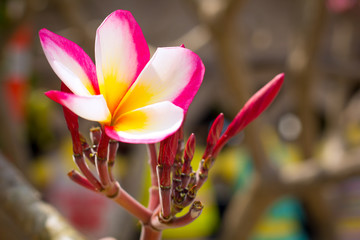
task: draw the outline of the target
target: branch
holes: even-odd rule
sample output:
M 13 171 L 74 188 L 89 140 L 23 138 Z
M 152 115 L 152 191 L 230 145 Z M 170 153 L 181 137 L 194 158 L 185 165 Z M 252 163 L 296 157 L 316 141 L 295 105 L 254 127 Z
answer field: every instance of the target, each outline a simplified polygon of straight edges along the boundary
M 286 168 L 282 169 L 275 175 L 265 178 L 256 174 L 252 180 L 249 188 L 244 192 L 237 192 L 231 200 L 224 218 L 223 229 L 221 239 L 247 239 L 252 232 L 254 226 L 258 222 L 265 211 L 275 200 L 287 195 L 293 194 L 302 198 L 311 194 L 314 194 L 314 190 L 321 191 L 331 184 L 336 184 L 347 179 L 360 175 L 360 148 L 352 151 L 344 157 L 340 163 L 326 166 L 318 164 L 320 161 L 314 159 L 302 162 L 291 168 Z M 328 240 L 332 237 L 332 231 L 328 230 Z
M 245 192 L 239 191 L 236 192 L 227 208 L 222 226 L 222 234 L 219 238 L 224 240 L 239 239 L 249 239 L 253 231 L 254 226 L 259 222 L 265 211 L 280 195 L 279 184 L 273 183 L 273 181 L 269 182 L 265 181 L 256 174 L 251 181 L 249 188 Z
M 321 42 L 326 21 L 327 12 L 326 7 L 326 1 L 322 0 L 316 1 L 308 0 L 304 2 L 303 17 L 300 28 L 297 34 L 294 48 L 289 52 L 288 59 L 288 65 L 290 81 L 294 82 L 294 93 L 296 104 L 296 108 L 303 126 L 299 140 L 300 147 L 304 158 L 308 159 L 312 157 L 318 136 L 318 127 L 314 112 L 315 112 L 312 95 L 312 89 L 314 85 L 314 81 L 313 76 L 316 63 L 316 58 Z M 313 237 L 323 239 L 334 239 L 335 237 L 332 218 L 328 203 L 324 197 L 324 188 L 312 188 L 312 192 L 301 195 L 301 200 L 307 211 L 309 222 L 313 225 L 316 230 Z
M 295 168 L 290 168 L 282 169 L 280 174 L 283 182 L 289 192 L 293 192 L 298 193 L 300 192 L 311 191 L 312 187 L 325 187 L 331 184 L 335 184 L 350 178 L 360 175 L 360 149 L 355 149 L 350 152 L 343 157 L 342 161 L 336 164 L 326 165 L 320 165 L 318 160 L 314 160 L 314 159 L 306 161 Z
M 53 207 L 46 203 L 40 200 L 40 194 L 31 186 L 26 182 L 19 171 L 9 164 L 5 158 L 0 154 L 0 207 L 27 236 L 31 239 L 47 239 L 54 240 L 67 239 L 80 240 L 84 239 L 77 231 L 73 229 Z
M 316 122 L 314 112 L 312 93 L 311 89 L 312 89 L 314 81 L 313 76 L 318 50 L 321 43 L 324 28 L 326 24 L 326 7 L 325 0 L 314 1 L 312 0 L 307 0 L 305 3 L 303 13 L 303 20 L 298 32 L 296 34 L 296 41 L 294 47 L 289 53 L 287 61 L 288 69 L 288 76 L 291 81 L 294 82 L 294 95 L 296 98 L 297 109 L 303 125 L 303 130 L 300 137 L 300 145 L 305 159 L 310 158 L 313 152 L 313 147 L 315 145 L 317 130 Z

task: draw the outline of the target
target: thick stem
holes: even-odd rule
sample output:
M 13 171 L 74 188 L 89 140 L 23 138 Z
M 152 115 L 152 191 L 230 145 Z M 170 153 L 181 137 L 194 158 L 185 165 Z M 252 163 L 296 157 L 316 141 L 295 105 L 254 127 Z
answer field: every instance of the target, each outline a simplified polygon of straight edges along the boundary
M 142 225 L 140 240 L 160 240 L 162 232 L 155 229 L 147 225 Z
M 114 175 L 113 177 L 113 172 L 112 170 L 115 164 L 115 161 L 118 148 L 119 144 L 117 141 L 111 140 L 110 139 L 109 146 L 109 153 L 108 168 L 108 172 L 110 179 L 111 182 L 114 182 L 115 180 Z
M 105 188 L 110 185 L 110 178 L 108 170 L 108 164 L 107 166 L 108 160 L 108 147 L 110 139 L 106 134 L 104 131 L 101 135 L 101 137 L 97 151 L 96 166 L 99 177 L 101 182 L 105 187 Z
M 165 222 L 166 221 L 169 220 L 171 216 L 171 166 L 167 165 L 158 165 L 157 167 L 158 183 L 160 187 L 159 190 L 160 199 L 161 211 L 161 216 Z
M 119 187 L 117 195 L 111 199 L 114 201 L 124 208 L 130 213 L 137 218 L 144 224 L 148 224 L 150 220 L 152 213 L 149 209 L 146 208 L 119 186 L 117 187 Z
M 152 211 L 158 207 L 160 202 L 159 193 L 159 187 L 157 186 L 151 186 L 149 190 L 149 200 L 148 209 Z

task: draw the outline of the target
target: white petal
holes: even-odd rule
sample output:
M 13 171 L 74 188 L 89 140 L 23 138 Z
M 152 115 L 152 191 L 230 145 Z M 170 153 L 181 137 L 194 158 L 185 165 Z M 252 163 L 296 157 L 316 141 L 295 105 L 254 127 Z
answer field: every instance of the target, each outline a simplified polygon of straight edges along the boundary
M 159 48 L 141 73 L 136 81 L 131 87 L 117 109 L 116 115 L 162 101 L 170 101 L 182 108 L 186 112 L 190 104 L 198 90 L 202 82 L 204 73 L 204 66 L 201 60 L 196 54 L 189 50 L 181 47 L 173 47 L 169 48 Z
M 104 96 L 111 112 L 115 111 L 116 107 L 131 85 L 135 80 L 143 68 L 149 60 L 149 50 L 147 44 L 140 28 L 130 12 L 121 10 L 118 10 L 109 15 L 98 28 L 96 35 L 95 52 L 97 75 L 98 75 L 100 91 Z
M 45 93 L 49 98 L 57 102 L 66 107 L 79 116 L 85 119 L 92 121 L 97 121 L 106 124 L 110 123 L 111 119 L 111 115 L 108 109 L 104 98 L 102 95 L 86 96 L 78 96 L 70 93 L 66 93 L 59 91 L 50 91 Z
M 100 93 L 97 81 L 95 65 L 86 53 L 76 44 L 46 29 L 42 29 L 39 33 L 41 43 L 45 54 L 50 64 L 54 71 L 66 86 L 75 94 L 82 96 L 94 95 Z
M 130 143 L 153 143 L 158 142 L 177 131 L 181 125 L 184 117 L 184 112 L 182 108 L 178 107 L 170 102 L 162 102 L 153 104 L 124 114 L 117 119 L 114 126 L 105 128 L 106 132 L 108 136 L 119 141 Z

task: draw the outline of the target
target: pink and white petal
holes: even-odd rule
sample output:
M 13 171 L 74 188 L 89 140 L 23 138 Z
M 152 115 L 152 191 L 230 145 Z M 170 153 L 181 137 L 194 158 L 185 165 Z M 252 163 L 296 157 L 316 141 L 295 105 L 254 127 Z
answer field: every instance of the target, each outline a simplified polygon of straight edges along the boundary
M 95 53 L 97 74 L 99 82 L 100 91 L 104 96 L 108 104 L 110 111 L 113 113 L 124 95 L 131 85 L 136 79 L 148 61 L 150 57 L 149 49 L 142 32 L 139 26 L 129 11 L 117 10 L 109 15 L 98 28 L 96 34 Z
M 158 48 L 156 52 L 139 76 L 135 83 L 131 87 L 119 106 L 116 115 L 162 101 L 169 101 L 182 108 L 186 112 L 188 108 L 199 88 L 202 82 L 205 69 L 201 59 L 193 52 L 188 49 L 181 47 L 173 47 L 169 48 Z
M 105 131 L 109 137 L 122 142 L 133 143 L 155 143 L 164 139 L 178 130 L 182 123 L 184 118 L 184 113 L 183 109 L 167 101 L 150 105 L 121 115 L 116 121 L 114 126 L 106 126 Z
M 104 97 L 102 95 L 84 96 L 79 96 L 69 93 L 58 91 L 49 91 L 44 94 L 54 101 L 66 107 L 79 116 L 85 119 L 92 121 L 97 121 L 104 124 L 109 124 L 111 121 L 111 116 L 110 112 L 107 107 Z
M 77 44 L 46 29 L 42 29 L 39 33 L 40 41 L 45 54 L 52 68 L 65 85 L 74 93 L 81 96 L 100 94 L 98 85 L 95 66 L 93 62 L 90 58 Z

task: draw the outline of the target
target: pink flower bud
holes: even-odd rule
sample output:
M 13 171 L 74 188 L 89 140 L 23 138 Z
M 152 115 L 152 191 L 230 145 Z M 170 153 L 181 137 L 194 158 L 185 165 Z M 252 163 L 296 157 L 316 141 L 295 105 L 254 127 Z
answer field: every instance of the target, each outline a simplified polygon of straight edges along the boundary
M 158 164 L 172 166 L 174 162 L 175 157 L 177 152 L 178 140 L 179 132 L 174 132 L 176 133 L 168 137 L 160 142 L 160 148 L 159 153 Z
M 216 156 L 221 149 L 226 143 L 228 140 L 237 134 L 247 126 L 251 122 L 259 116 L 272 102 L 277 95 L 283 83 L 284 79 L 284 74 L 282 73 L 276 76 L 268 83 L 252 96 L 246 103 L 230 124 L 223 135 L 219 140 L 214 148 L 213 155 Z
M 182 169 L 182 173 L 187 174 L 189 174 L 191 171 L 191 167 L 190 165 L 193 158 L 194 152 L 195 152 L 196 140 L 194 133 L 192 133 L 188 139 L 185 147 L 184 154 L 184 163 Z
M 216 143 L 219 139 L 223 128 L 224 121 L 224 117 L 223 113 L 222 113 L 218 115 L 218 116 L 214 121 L 209 131 L 207 139 L 207 143 L 205 151 L 203 155 L 203 159 L 205 159 L 209 157 Z

